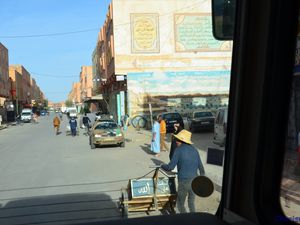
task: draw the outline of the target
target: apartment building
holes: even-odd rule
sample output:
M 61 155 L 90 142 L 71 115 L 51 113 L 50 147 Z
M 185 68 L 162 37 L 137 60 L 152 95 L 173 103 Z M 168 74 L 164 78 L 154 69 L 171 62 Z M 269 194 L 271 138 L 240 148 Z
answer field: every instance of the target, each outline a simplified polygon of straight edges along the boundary
M 31 87 L 31 76 L 29 72 L 21 65 L 10 65 L 10 67 L 13 71 L 14 70 L 20 74 L 21 74 L 22 78 L 21 87 L 22 85 L 22 91 L 23 91 L 22 95 L 24 99 L 24 105 L 29 105 L 31 104 L 31 100 L 33 99 Z
M 72 84 L 72 88 L 68 96 L 68 100 L 72 102 L 74 106 L 75 105 L 81 104 L 81 83 L 79 82 L 75 82 Z
M 83 102 L 91 98 L 92 97 L 93 81 L 93 77 L 92 66 L 83 66 L 81 67 L 80 78 L 80 93 L 81 101 L 79 102 Z
M 93 54 L 94 77 L 100 80 L 95 88 L 104 96 L 108 103 L 110 110 L 118 119 L 126 113 L 131 115 L 140 114 L 149 114 L 149 102 L 156 106 L 151 108 L 156 113 L 169 110 L 167 104 L 162 104 L 168 99 L 203 96 L 204 97 L 228 95 L 229 89 L 232 43 L 228 41 L 216 41 L 212 35 L 211 16 L 211 0 L 169 0 L 161 1 L 158 5 L 156 0 L 144 0 L 142 5 L 140 0 L 112 0 L 107 12 L 106 20 L 99 33 L 95 50 Z
M 0 107 L 4 105 L 4 101 L 10 97 L 9 74 L 9 67 L 8 50 L 1 42 L 0 45 Z
M 43 104 L 45 98 L 44 94 L 40 89 L 40 88 L 37 84 L 35 79 L 31 77 L 30 73 L 21 65 L 10 65 L 9 68 L 9 76 L 12 82 L 11 87 L 12 95 L 12 99 L 15 103 L 15 105 L 17 101 L 19 105 L 18 107 L 19 109 L 22 107 L 30 107 L 34 105 L 36 106 L 39 104 Z

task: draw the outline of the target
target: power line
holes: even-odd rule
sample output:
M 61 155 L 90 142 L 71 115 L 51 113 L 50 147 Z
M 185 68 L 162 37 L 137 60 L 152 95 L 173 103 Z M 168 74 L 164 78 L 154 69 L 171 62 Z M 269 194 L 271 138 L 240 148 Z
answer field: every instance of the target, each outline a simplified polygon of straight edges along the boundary
M 12 35 L 4 36 L 0 36 L 0 38 L 30 38 L 41 37 L 58 36 L 69 35 L 73 34 L 82 33 L 93 31 L 99 31 L 99 28 L 92 28 L 88 29 L 74 31 L 64 32 L 55 33 L 41 34 L 20 35 Z
M 36 75 L 42 77 L 58 78 L 72 78 L 79 77 L 79 75 L 60 75 L 48 74 L 38 73 L 31 71 L 30 72 L 31 74 Z
M 79 30 L 75 31 L 63 32 L 56 33 L 40 34 L 19 35 L 12 35 L 4 36 L 0 36 L 0 38 L 8 38 L 6 39 L 12 38 L 10 39 L 17 38 L 32 38 L 41 37 L 58 36 L 69 35 L 73 34 L 82 33 L 93 31 L 100 31 L 100 28 L 91 28 L 89 29 Z M 174 10 L 167 13 L 161 14 L 158 16 L 165 16 L 170 15 L 174 13 L 184 9 L 188 9 L 193 7 L 199 4 L 199 2 L 197 2 L 197 3 L 183 7 L 179 9 Z M 128 25 L 132 23 L 130 22 L 124 22 L 126 23 L 116 24 L 114 25 L 115 27 Z

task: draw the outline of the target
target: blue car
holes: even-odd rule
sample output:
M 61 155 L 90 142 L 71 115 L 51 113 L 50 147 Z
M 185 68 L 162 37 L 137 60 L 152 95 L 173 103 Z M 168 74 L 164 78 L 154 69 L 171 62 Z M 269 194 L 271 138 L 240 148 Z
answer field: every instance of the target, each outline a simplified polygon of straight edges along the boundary
M 42 110 L 40 113 L 41 116 L 44 116 L 48 113 L 44 110 Z

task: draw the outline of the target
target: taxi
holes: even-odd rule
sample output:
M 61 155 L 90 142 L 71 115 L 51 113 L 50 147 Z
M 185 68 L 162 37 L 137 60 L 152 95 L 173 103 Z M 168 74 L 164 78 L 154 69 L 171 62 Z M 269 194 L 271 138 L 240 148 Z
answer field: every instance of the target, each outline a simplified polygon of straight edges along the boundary
M 125 147 L 125 138 L 120 126 L 113 120 L 111 119 L 98 119 L 93 125 L 90 131 L 90 143 L 91 149 L 95 149 L 97 147 L 95 146 L 112 145 L 116 145 L 121 147 Z

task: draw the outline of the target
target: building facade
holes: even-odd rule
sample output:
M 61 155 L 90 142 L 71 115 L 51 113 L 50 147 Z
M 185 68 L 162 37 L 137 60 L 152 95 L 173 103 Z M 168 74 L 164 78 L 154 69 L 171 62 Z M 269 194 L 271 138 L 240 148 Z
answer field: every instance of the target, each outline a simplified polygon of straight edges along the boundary
M 101 30 L 96 46 L 103 46 L 105 54 L 101 54 L 101 48 L 97 48 L 97 55 L 104 64 L 104 69 L 95 69 L 101 80 L 99 90 L 106 98 L 109 104 L 110 110 L 118 119 L 125 113 L 132 115 L 139 114 L 149 114 L 149 103 L 151 103 L 153 113 L 173 110 L 168 107 L 168 99 L 178 98 L 182 100 L 195 98 L 200 96 L 206 98 L 210 105 L 217 107 L 224 102 L 219 98 L 227 98 L 229 91 L 232 43 L 227 41 L 216 41 L 212 34 L 211 7 L 211 0 L 166 0 L 158 3 L 154 0 L 145 0 L 142 5 L 140 0 L 113 0 L 109 7 L 106 20 Z M 183 107 L 180 112 L 185 113 Z M 192 99 L 188 104 L 193 104 Z
M 3 108 L 4 108 L 4 102 L 8 99 L 10 95 L 9 91 L 10 91 L 9 85 L 8 66 L 9 65 L 8 58 L 8 50 L 1 42 L 0 45 L 0 107 Z M 2 109 L 1 111 L 3 111 Z
M 26 107 L 31 105 L 31 100 L 33 99 L 31 87 L 31 76 L 29 72 L 21 65 L 10 65 L 10 67 L 11 69 L 17 71 L 20 75 L 21 73 L 22 78 L 22 82 L 21 84 L 23 93 L 22 94 L 22 95 L 24 99 L 23 105 L 26 106 Z
M 45 96 L 38 85 L 37 84 L 35 79 L 31 77 L 30 73 L 21 65 L 10 65 L 9 68 L 9 76 L 11 83 L 11 99 L 14 103 L 16 112 L 19 113 L 23 109 L 21 108 L 30 107 L 43 107 L 44 105 L 45 100 Z
M 5 122 L 6 118 L 6 111 L 4 103 L 10 98 L 10 91 L 9 72 L 9 67 L 8 50 L 1 42 L 0 44 L 0 115 Z
M 72 84 L 72 88 L 68 96 L 68 100 L 72 102 L 73 106 L 75 106 L 81 104 L 81 86 L 80 82 L 75 82 Z
M 8 54 L 8 50 L 4 45 L 0 43 L 0 98 L 9 98 L 9 93 L 10 89 L 9 84 L 9 65 Z
M 12 99 L 16 108 L 16 112 L 18 115 L 21 111 L 23 104 L 27 103 L 26 102 L 26 99 L 24 94 L 23 87 L 22 76 L 18 71 L 11 67 L 9 67 L 9 76 L 12 83 Z
M 80 93 L 81 101 L 79 102 L 83 102 L 91 98 L 92 97 L 93 83 L 93 73 L 92 66 L 83 66 L 81 67 L 80 78 Z

